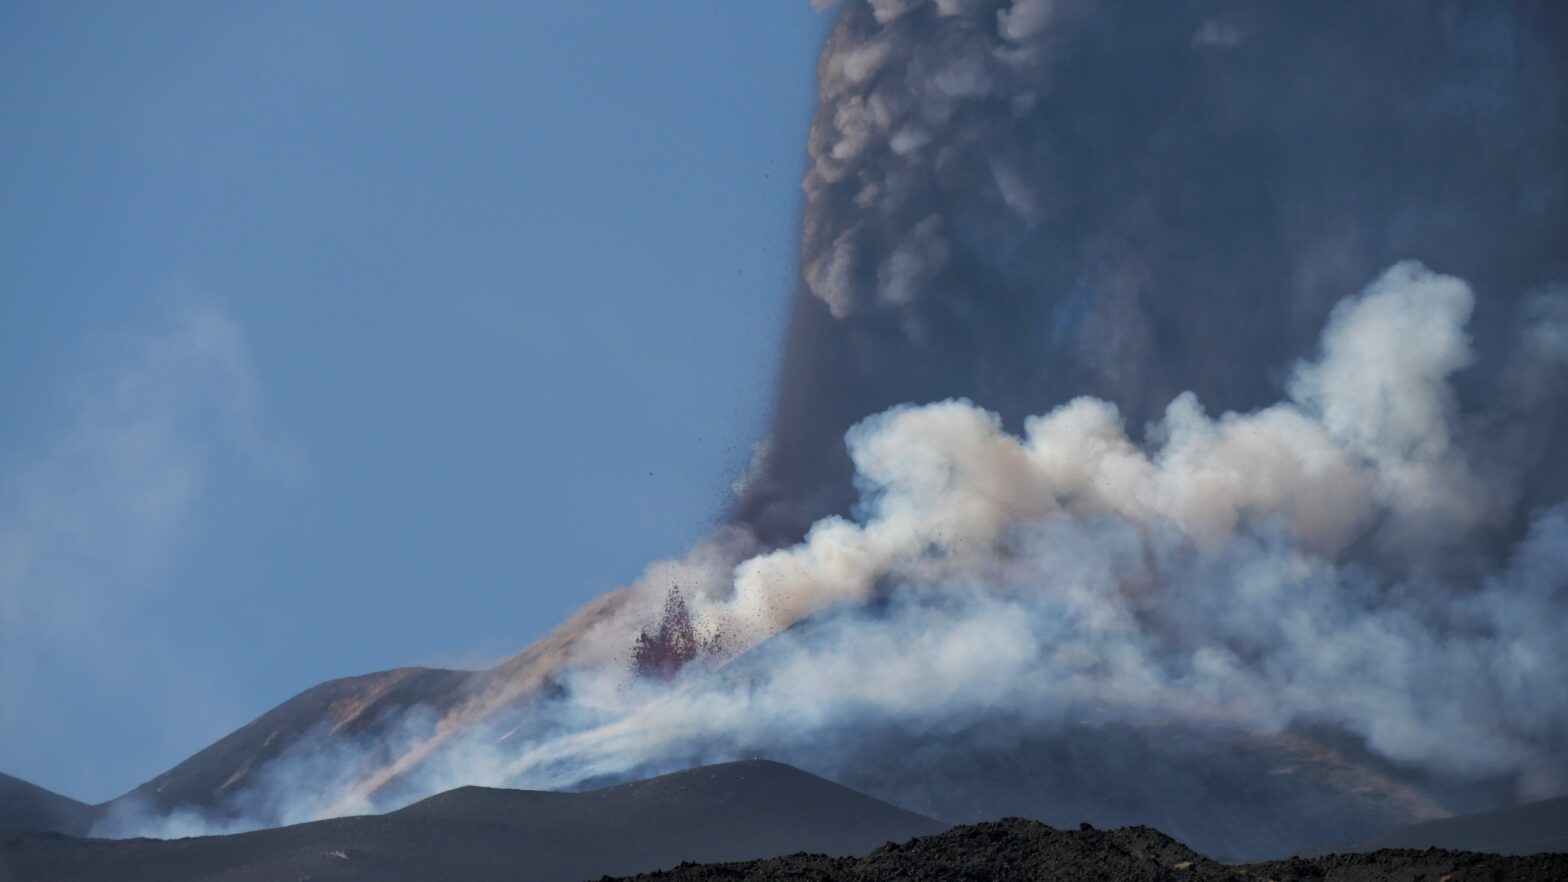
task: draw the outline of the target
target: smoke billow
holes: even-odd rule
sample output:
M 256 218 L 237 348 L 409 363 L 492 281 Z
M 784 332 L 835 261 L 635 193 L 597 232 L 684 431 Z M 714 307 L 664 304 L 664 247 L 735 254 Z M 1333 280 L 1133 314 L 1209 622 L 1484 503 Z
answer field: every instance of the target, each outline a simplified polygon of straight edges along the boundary
M 220 823 L 252 825 L 396 805 L 459 783 L 573 788 L 696 762 L 767 753 L 951 818 L 1019 811 L 1159 824 L 1204 848 L 1283 850 L 1353 831 L 1348 800 L 1380 799 L 1364 817 L 1401 820 L 1568 789 L 1568 288 L 1568 115 L 1568 8 L 1558 4 L 1164 3 L 1070 0 L 860 0 L 843 4 L 819 63 L 820 104 L 810 135 L 798 290 L 772 425 L 726 526 L 586 612 L 442 715 L 414 707 L 357 740 L 316 733 L 255 774 Z M 1287 838 L 1235 840 L 1272 805 Z M 1170 808 L 1196 798 L 1210 804 L 1206 828 Z M 336 785 L 300 787 L 326 756 Z M 149 830 L 146 819 L 126 813 L 104 830 Z M 971 774 L 987 749 L 1005 768 Z
M 1250 410 L 1275 399 L 1282 368 L 1308 352 L 1332 304 L 1394 262 L 1413 258 L 1468 280 L 1480 294 L 1472 333 L 1491 370 L 1501 367 L 1515 301 L 1568 275 L 1568 197 L 1561 157 L 1567 155 L 1568 9 L 1552 3 L 1261 3 L 1209 0 L 1151 4 L 1112 0 L 914 0 L 845 3 L 819 62 L 820 104 L 810 133 L 801 252 L 802 273 L 768 452 L 736 510 L 767 541 L 788 544 L 823 515 L 845 514 L 854 499 L 841 440 L 851 424 L 895 404 L 966 396 L 1016 429 L 1027 415 L 1085 393 L 1116 402 L 1133 426 L 1153 418 L 1184 390 L 1219 409 Z M 1560 472 L 1541 488 L 1543 500 L 1565 489 Z
M 681 689 L 624 703 L 585 670 L 572 683 L 609 715 L 597 724 L 526 742 L 504 766 L 505 779 L 558 787 L 655 764 L 662 758 L 808 746 L 820 754 L 866 717 L 928 724 L 1001 711 L 1038 721 L 1204 719 L 1266 735 L 1303 723 L 1349 730 L 1390 760 L 1464 776 L 1514 775 L 1548 789 L 1568 785 L 1562 749 L 1568 738 L 1568 505 L 1535 510 L 1521 539 L 1496 555 L 1490 539 L 1510 522 L 1522 474 L 1487 457 L 1456 401 L 1453 380 L 1474 358 L 1465 328 L 1474 300 L 1467 284 L 1403 262 L 1333 310 L 1318 355 L 1291 371 L 1287 399 L 1256 411 L 1209 416 L 1192 394 L 1179 396 L 1139 442 L 1130 437 L 1115 406 L 1086 396 L 1026 421 L 1022 437 L 1005 432 L 998 417 L 963 400 L 894 408 L 853 428 L 848 445 L 862 491 L 855 519 L 825 518 L 798 545 L 753 557 L 734 569 L 732 589 L 697 598 L 700 617 L 765 644 L 717 673 L 696 673 Z M 1525 336 L 1553 340 L 1568 328 L 1555 319 L 1525 326 Z M 1568 369 L 1556 349 L 1539 371 Z

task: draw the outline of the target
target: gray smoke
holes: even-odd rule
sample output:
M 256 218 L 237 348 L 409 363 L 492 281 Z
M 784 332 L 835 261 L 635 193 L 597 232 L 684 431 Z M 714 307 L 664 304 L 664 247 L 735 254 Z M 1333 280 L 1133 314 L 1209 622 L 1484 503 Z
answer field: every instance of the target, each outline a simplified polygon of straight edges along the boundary
M 557 786 L 626 770 L 707 743 L 729 750 L 806 743 L 820 756 L 854 720 L 895 718 L 922 724 L 1001 712 L 1053 723 L 1084 718 L 1145 723 L 1195 716 L 1266 736 L 1302 723 L 1347 730 L 1390 761 L 1462 776 L 1517 776 L 1525 792 L 1568 787 L 1568 505 L 1529 510 L 1524 536 L 1498 556 L 1453 557 L 1516 516 L 1518 470 L 1469 433 L 1455 393 L 1455 375 L 1477 367 L 1466 325 L 1476 301 L 1465 282 L 1402 262 L 1332 311 L 1316 357 L 1293 366 L 1287 399 L 1256 411 L 1210 416 L 1190 392 L 1177 397 L 1142 442 L 1129 437 L 1114 405 L 1085 396 L 1026 422 L 1022 437 L 1005 432 L 998 417 L 962 400 L 895 408 L 853 428 L 848 445 L 862 491 L 855 519 L 824 518 L 799 545 L 752 557 L 735 568 L 725 589 L 699 598 L 698 611 L 732 635 L 766 643 L 759 660 L 740 656 L 745 675 L 697 676 L 690 688 L 652 702 L 639 699 L 610 721 L 535 742 L 507 766 L 507 775 Z M 1538 299 L 1520 340 L 1550 341 L 1534 375 L 1568 378 L 1561 340 L 1568 297 Z

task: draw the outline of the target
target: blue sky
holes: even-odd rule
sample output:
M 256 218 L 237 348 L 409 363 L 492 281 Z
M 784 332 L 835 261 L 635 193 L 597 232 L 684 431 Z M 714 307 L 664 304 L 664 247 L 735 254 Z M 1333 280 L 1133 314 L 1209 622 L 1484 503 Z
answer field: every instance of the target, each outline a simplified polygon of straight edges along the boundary
M 603 3 L 43 3 L 0 2 L 0 564 L 0 770 L 85 800 L 104 800 L 152 776 L 280 701 L 324 679 L 411 664 L 482 666 L 521 648 L 590 596 L 633 578 L 647 561 L 679 551 L 720 513 L 764 423 L 789 288 L 815 55 L 826 21 L 805 2 L 623 2 Z

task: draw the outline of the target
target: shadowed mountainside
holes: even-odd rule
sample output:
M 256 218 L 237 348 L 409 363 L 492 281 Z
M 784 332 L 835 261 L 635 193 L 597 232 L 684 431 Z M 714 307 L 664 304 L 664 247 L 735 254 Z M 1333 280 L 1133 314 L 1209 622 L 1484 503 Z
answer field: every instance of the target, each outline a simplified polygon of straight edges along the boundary
M 231 882 L 308 878 L 318 880 L 528 879 L 532 882 L 564 882 L 646 871 L 688 860 L 733 861 L 804 851 L 860 855 L 882 843 L 941 831 L 947 825 L 897 808 L 789 766 L 765 761 L 748 761 L 698 768 L 627 785 L 582 793 L 559 793 L 466 787 L 441 794 L 386 815 L 342 818 L 235 835 L 169 840 L 92 840 L 53 834 L 18 834 L 0 846 L 0 879 L 63 881 L 111 878 L 123 882 L 219 879 Z
M 91 823 L 94 807 L 0 772 L 0 831 L 36 829 L 78 833 L 85 832 Z
M 1518 855 L 1542 852 L 1568 852 L 1568 795 L 1488 812 L 1439 819 L 1389 831 L 1359 844 L 1354 850 L 1365 851 L 1389 848 L 1422 849 L 1431 847 Z

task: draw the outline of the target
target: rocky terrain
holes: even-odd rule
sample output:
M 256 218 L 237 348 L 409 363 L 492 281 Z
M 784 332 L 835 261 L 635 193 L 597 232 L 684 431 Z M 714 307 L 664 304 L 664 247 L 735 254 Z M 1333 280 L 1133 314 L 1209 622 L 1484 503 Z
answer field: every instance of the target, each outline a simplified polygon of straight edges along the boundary
M 1070 832 L 1020 818 L 960 827 L 900 844 L 890 843 L 858 859 L 801 854 L 742 863 L 714 864 L 684 863 L 672 869 L 633 877 L 639 882 L 879 882 L 914 882 L 918 880 L 984 880 L 998 882 L 1176 882 L 1189 879 L 1222 882 L 1463 882 L 1470 880 L 1503 880 L 1527 882 L 1568 879 L 1568 854 L 1545 854 L 1523 857 L 1440 850 L 1395 850 L 1239 865 L 1218 864 L 1150 827 L 1128 827 L 1103 831 L 1086 825 Z

